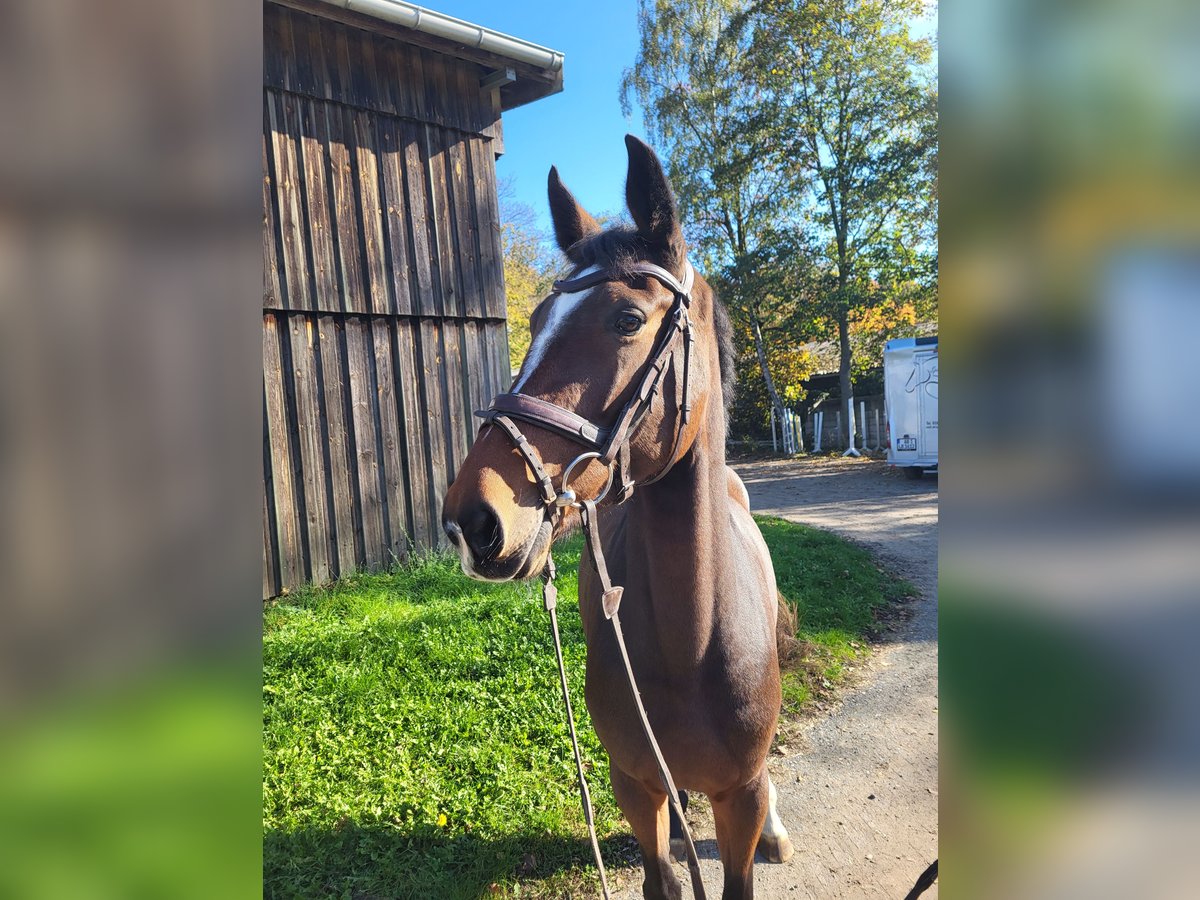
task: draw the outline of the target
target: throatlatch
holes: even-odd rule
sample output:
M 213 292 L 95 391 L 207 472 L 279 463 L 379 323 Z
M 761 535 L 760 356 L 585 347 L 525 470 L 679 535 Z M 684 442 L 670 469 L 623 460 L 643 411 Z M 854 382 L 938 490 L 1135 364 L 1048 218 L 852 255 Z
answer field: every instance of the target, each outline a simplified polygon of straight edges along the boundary
M 689 314 L 695 272 L 686 260 L 682 282 L 667 270 L 649 263 L 638 263 L 620 271 L 602 270 L 553 284 L 555 291 L 568 294 L 633 275 L 646 275 L 658 279 L 676 294 L 667 329 L 650 359 L 637 389 L 611 427 L 601 427 L 556 404 L 516 392 L 498 395 L 488 409 L 475 414 L 501 429 L 511 440 L 537 482 L 548 520 L 555 525 L 564 507 L 579 509 L 591 559 L 602 587 L 602 610 L 613 629 L 642 728 L 656 761 L 662 783 L 683 830 L 694 898 L 706 900 L 695 847 L 674 782 L 650 725 L 631 666 L 619 618 L 623 587 L 611 584 L 599 533 L 596 505 L 606 497 L 614 482 L 614 472 L 619 470 L 618 504 L 630 497 L 635 485 L 630 473 L 630 440 L 647 412 L 674 355 L 676 342 L 683 337 L 682 390 L 679 418 L 671 450 L 659 471 L 640 484 L 650 484 L 662 478 L 674 463 L 690 413 L 689 378 L 691 348 L 694 342 Z M 610 896 L 572 711 L 556 613 L 555 567 L 551 555 L 543 574 L 543 602 L 550 619 L 561 686 L 575 759 L 582 806 L 605 900 Z M 557 492 L 536 450 L 513 420 L 527 422 L 574 440 L 588 448 L 564 469 L 560 488 Z M 609 467 L 609 480 L 597 498 L 579 501 L 569 484 L 577 465 L 595 459 Z

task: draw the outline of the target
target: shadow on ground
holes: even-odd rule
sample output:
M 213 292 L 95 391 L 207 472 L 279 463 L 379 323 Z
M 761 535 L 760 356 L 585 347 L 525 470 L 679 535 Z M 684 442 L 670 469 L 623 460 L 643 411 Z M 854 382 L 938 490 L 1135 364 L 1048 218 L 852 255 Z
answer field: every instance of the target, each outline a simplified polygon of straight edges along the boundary
M 469 835 L 445 835 L 439 828 L 417 832 L 384 825 L 364 826 L 348 824 L 338 828 L 306 828 L 288 832 L 268 831 L 263 835 L 264 899 L 287 900 L 294 898 L 346 898 L 350 900 L 426 900 L 474 900 L 491 896 L 492 884 L 508 886 L 520 877 L 522 897 L 559 896 L 556 885 L 593 885 L 598 896 L 599 884 L 587 840 L 530 834 L 516 834 L 498 839 L 485 839 Z M 633 836 L 624 833 L 601 841 L 601 851 L 610 874 L 640 866 L 640 857 Z

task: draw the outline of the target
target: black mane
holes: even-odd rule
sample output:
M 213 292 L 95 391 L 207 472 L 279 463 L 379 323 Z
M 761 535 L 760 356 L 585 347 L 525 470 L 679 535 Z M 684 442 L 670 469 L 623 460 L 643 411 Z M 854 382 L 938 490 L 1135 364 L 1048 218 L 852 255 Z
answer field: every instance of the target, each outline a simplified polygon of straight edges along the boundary
M 635 229 L 624 226 L 615 226 L 583 239 L 570 248 L 569 259 L 579 269 L 595 266 L 611 270 L 619 275 L 627 274 L 634 263 L 649 261 L 675 272 L 679 260 L 666 258 L 663 252 L 652 247 Z M 713 301 L 713 322 L 718 349 L 724 410 L 728 421 L 736 387 L 736 357 L 731 320 L 726 308 L 710 285 Z

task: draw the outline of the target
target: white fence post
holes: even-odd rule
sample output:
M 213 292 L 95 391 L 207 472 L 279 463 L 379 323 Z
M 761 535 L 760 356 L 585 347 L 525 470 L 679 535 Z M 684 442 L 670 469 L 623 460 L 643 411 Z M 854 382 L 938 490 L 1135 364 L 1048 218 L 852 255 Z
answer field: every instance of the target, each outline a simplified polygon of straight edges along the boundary
M 822 448 L 822 437 L 824 411 L 818 411 L 814 413 L 814 452 L 820 453 Z
M 873 415 L 875 427 L 876 439 L 875 450 L 878 452 L 882 452 L 884 448 L 883 435 L 880 425 L 879 416 L 879 408 L 875 407 L 873 411 Z
M 774 406 L 772 404 L 770 411 L 771 430 L 773 453 L 778 453 L 778 444 L 776 438 L 776 411 Z

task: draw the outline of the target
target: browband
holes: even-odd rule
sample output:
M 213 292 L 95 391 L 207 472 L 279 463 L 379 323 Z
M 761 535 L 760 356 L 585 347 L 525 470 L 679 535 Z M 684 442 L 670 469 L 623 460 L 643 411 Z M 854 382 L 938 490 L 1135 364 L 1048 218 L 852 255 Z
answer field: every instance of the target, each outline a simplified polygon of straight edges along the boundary
M 685 305 L 690 305 L 690 296 L 695 274 L 690 262 L 685 260 L 683 282 L 679 281 L 669 270 L 648 262 L 641 262 L 619 269 L 619 276 L 624 276 L 641 274 L 656 278 L 675 293 L 677 297 L 684 298 Z M 613 270 L 600 269 L 593 272 L 589 272 L 572 279 L 558 280 L 553 283 L 553 290 L 560 293 L 575 293 L 615 279 Z

